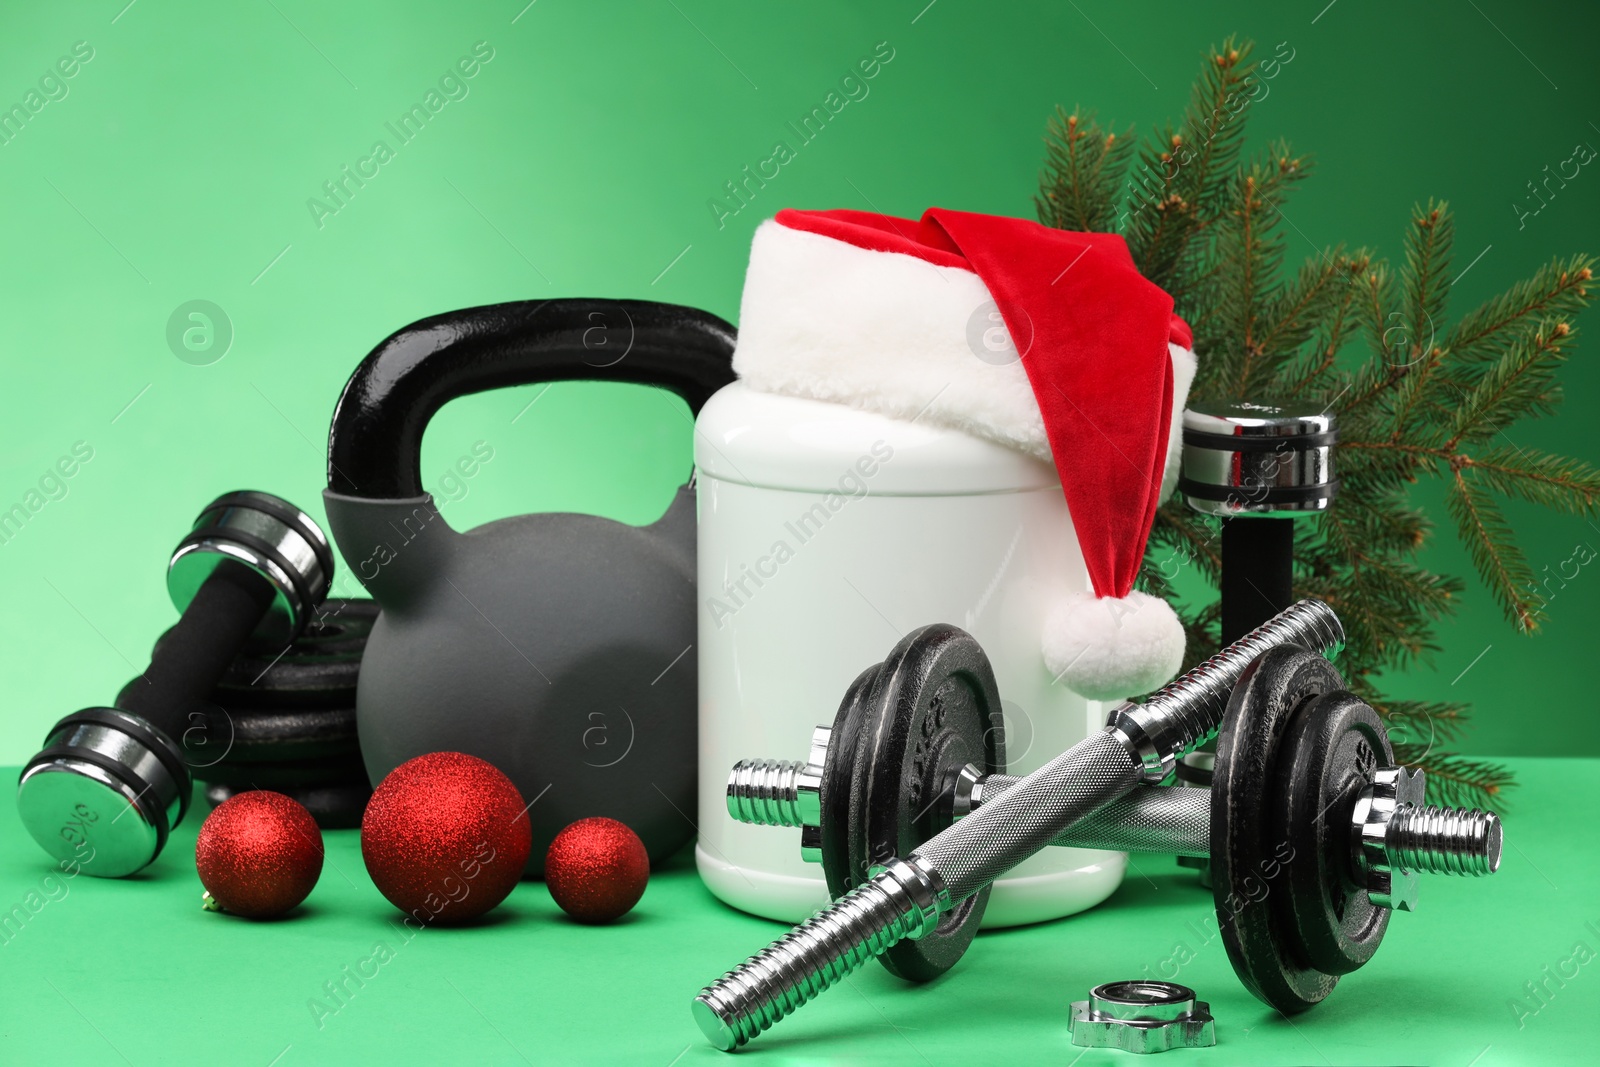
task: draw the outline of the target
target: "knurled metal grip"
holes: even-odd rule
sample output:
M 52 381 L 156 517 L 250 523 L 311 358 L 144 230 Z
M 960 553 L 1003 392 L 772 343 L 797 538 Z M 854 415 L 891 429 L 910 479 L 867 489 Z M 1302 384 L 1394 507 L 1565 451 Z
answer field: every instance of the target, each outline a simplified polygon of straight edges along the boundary
M 1142 786 L 1094 811 L 1091 815 L 1057 834 L 1050 845 L 1112 851 L 1206 856 L 1209 852 L 1211 798 L 1208 790 L 1170 787 Z M 983 781 L 977 805 L 987 805 L 1022 779 L 1015 777 L 992 774 Z
M 965 819 L 936 834 L 916 848 L 910 857 L 941 876 L 953 903 L 964 899 L 1052 842 L 1058 833 L 1139 785 L 1143 771 L 1121 736 L 1106 730 L 1074 746 Z
M 1344 632 L 1332 608 L 1318 601 L 1304 599 L 1162 689 L 1143 706 L 1125 702 L 1113 710 L 1107 727 L 1034 771 L 993 801 L 921 844 L 911 855 L 827 907 L 786 937 L 701 991 L 692 1005 L 695 1018 L 710 1041 L 731 1051 L 913 931 L 931 928 L 924 917 L 906 912 L 901 904 L 912 884 L 934 899 L 940 915 L 1052 842 L 1060 832 L 1146 781 L 1158 782 L 1169 774 L 1179 756 L 1217 733 L 1232 689 L 1260 653 L 1279 645 L 1296 644 L 1331 657 L 1343 648 Z

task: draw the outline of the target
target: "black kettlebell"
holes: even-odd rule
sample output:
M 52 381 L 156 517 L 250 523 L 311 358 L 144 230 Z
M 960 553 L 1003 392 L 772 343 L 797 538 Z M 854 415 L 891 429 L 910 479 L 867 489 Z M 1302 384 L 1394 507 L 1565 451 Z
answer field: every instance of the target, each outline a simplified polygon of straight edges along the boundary
M 657 385 L 681 396 L 695 414 L 715 391 L 733 381 L 734 327 L 702 310 L 642 301 L 567 299 L 508 303 L 447 313 L 413 323 L 383 341 L 361 362 L 344 389 L 331 422 L 326 510 L 335 542 L 348 564 L 382 608 L 363 655 L 357 697 L 358 729 L 365 766 L 374 785 L 399 763 L 432 751 L 461 751 L 486 759 L 509 775 L 528 803 L 534 841 L 527 872 L 541 875 L 546 848 L 559 829 L 582 817 L 601 815 L 624 821 L 640 836 L 654 862 L 686 844 L 694 835 L 697 730 L 695 492 L 691 477 L 658 522 L 640 528 L 593 515 L 556 513 L 517 515 L 459 533 L 442 520 L 419 475 L 421 441 L 431 416 L 453 398 L 495 388 L 561 380 L 598 380 Z

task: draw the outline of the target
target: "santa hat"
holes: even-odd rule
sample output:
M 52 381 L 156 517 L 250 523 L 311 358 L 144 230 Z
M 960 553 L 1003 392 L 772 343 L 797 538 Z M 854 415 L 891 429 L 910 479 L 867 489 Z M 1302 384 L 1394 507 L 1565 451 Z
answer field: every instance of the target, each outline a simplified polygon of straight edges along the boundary
M 749 388 L 821 400 L 954 428 L 1055 463 L 1093 589 L 1049 608 L 1041 640 L 1045 667 L 1069 687 L 1090 699 L 1110 700 L 1152 690 L 1173 677 L 1181 663 L 1185 634 L 1170 605 L 1132 589 L 1158 504 L 1174 487 L 1183 406 L 1195 367 L 1189 328 L 1173 314 L 1173 298 L 1139 274 L 1121 236 L 1056 230 L 1023 220 L 933 208 L 916 221 L 856 211 L 783 211 L 757 228 L 742 303 L 735 369 Z

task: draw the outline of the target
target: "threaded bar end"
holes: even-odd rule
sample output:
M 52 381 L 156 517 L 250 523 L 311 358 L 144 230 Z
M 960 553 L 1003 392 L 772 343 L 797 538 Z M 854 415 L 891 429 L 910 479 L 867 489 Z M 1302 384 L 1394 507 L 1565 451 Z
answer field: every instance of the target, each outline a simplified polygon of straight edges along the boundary
M 1423 873 L 1480 876 L 1494 873 L 1499 867 L 1502 842 L 1502 828 L 1497 814 L 1484 811 L 1427 806 L 1402 808 L 1395 813 L 1389 825 L 1385 849 L 1393 865 L 1401 869 Z
M 916 886 L 903 883 L 904 873 L 888 869 L 850 892 L 700 992 L 691 1004 L 694 1018 L 709 1041 L 726 1052 L 739 1047 L 898 942 L 921 931 L 929 920 L 927 902 L 917 900 Z
M 1310 598 L 1299 601 L 1158 691 L 1136 709 L 1136 715 L 1156 741 L 1161 753 L 1176 758 L 1215 737 L 1232 691 L 1246 669 L 1260 654 L 1280 645 L 1295 644 L 1333 660 L 1343 649 L 1346 634 L 1335 612 L 1326 603 Z
M 798 827 L 803 825 L 798 799 L 797 778 L 808 766 L 803 762 L 768 759 L 742 760 L 733 767 L 727 784 L 727 806 L 730 816 L 740 822 L 767 826 Z

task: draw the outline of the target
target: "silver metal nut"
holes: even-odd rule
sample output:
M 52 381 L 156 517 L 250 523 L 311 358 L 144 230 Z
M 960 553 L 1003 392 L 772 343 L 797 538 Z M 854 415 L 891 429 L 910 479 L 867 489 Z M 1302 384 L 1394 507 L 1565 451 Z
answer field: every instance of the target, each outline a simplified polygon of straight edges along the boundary
M 820 725 L 814 728 L 805 769 L 796 779 L 796 792 L 797 806 L 803 826 L 820 826 L 821 820 L 820 786 L 826 763 L 828 749 L 831 738 L 831 726 Z
M 814 728 L 805 769 L 796 779 L 796 806 L 801 818 L 800 850 L 803 861 L 811 863 L 822 863 L 821 836 L 821 811 L 820 788 L 831 737 L 831 726 L 820 725 Z
M 1071 1032 L 1073 1043 L 1077 1046 L 1115 1048 L 1138 1054 L 1158 1053 L 1177 1048 L 1209 1047 L 1216 1044 L 1214 1026 L 1208 1003 L 1196 1000 L 1193 989 L 1170 982 L 1135 980 L 1106 983 L 1091 989 L 1088 1000 L 1072 1003 Z
M 1421 806 L 1425 797 L 1425 777 L 1422 771 L 1410 771 L 1402 766 L 1376 770 L 1372 784 L 1363 790 L 1352 811 L 1355 870 L 1364 883 L 1370 901 L 1374 906 L 1413 912 L 1417 901 L 1418 887 L 1416 873 L 1396 864 L 1390 840 L 1391 824 L 1399 810 Z
M 822 860 L 822 842 L 820 826 L 805 826 L 801 827 L 800 843 L 801 857 L 804 862 L 821 864 Z

